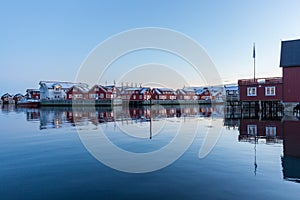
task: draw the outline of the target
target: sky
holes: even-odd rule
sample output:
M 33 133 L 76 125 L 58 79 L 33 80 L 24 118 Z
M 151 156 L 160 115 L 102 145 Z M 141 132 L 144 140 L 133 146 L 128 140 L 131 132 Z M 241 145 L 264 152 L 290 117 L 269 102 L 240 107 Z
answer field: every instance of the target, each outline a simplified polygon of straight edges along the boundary
M 253 61 L 252 54 L 254 41 L 256 48 L 256 77 L 282 76 L 279 64 L 281 40 L 300 39 L 300 1 L 296 0 L 246 0 L 242 1 L 238 0 L 202 0 L 188 1 L 135 0 L 127 1 L 123 0 L 95 1 L 1 1 L 0 14 L 0 94 L 8 92 L 13 94 L 18 92 L 25 93 L 26 88 L 39 88 L 38 81 L 45 80 L 74 81 L 81 66 L 98 44 L 117 34 L 133 29 L 147 27 L 157 27 L 173 30 L 186 35 L 198 43 L 206 52 L 214 64 L 224 84 L 236 83 L 238 79 L 253 77 Z M 136 54 L 131 60 L 139 60 L 136 64 L 142 65 L 152 63 L 159 63 L 168 65 L 186 73 L 184 77 L 192 80 L 190 84 L 200 85 L 204 82 L 194 77 L 191 70 L 189 74 L 186 65 L 169 55 L 148 51 Z M 123 59 L 111 69 L 111 76 L 106 77 L 108 83 L 112 83 L 114 79 L 122 80 L 116 75 L 123 65 L 128 65 L 130 58 Z

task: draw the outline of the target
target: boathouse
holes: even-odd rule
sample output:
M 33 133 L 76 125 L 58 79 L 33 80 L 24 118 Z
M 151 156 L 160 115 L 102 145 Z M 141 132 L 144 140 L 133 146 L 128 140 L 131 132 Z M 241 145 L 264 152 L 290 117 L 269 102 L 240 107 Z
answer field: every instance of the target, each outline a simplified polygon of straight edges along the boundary
M 177 89 L 176 92 L 176 96 L 177 100 L 198 100 L 199 98 L 198 94 L 197 96 L 195 91 L 194 89 L 190 89 L 184 88 L 182 89 Z
M 13 98 L 14 102 L 16 103 L 25 97 L 23 96 L 25 95 L 23 95 L 19 93 L 18 93 L 14 95 Z
M 40 90 L 38 89 L 27 89 L 26 91 L 25 98 L 28 99 L 32 99 L 39 100 L 40 98 Z
M 125 88 L 121 93 L 122 96 L 122 100 L 129 101 L 141 101 L 150 100 L 151 98 L 151 88 L 147 87 L 128 87 L 130 88 Z
M 11 94 L 7 93 L 5 93 L 5 94 L 1 96 L 2 103 L 5 104 L 9 104 L 14 103 L 13 96 Z
M 94 85 L 89 91 L 88 94 L 88 98 L 94 100 L 105 100 L 110 99 L 108 100 L 112 99 L 113 95 L 112 91 L 111 90 L 107 90 L 104 86 L 98 84 Z
M 258 117 L 258 112 L 262 112 L 263 117 L 278 117 L 279 113 L 281 113 L 282 109 L 282 101 L 283 95 L 282 91 L 283 87 L 283 82 L 281 77 L 274 77 L 270 78 L 248 79 L 238 80 L 238 85 L 240 97 L 240 101 L 242 106 L 242 110 L 246 111 L 247 110 L 248 112 L 246 116 L 249 117 Z
M 176 93 L 173 89 L 167 88 L 153 88 L 152 91 L 152 100 L 176 100 Z
M 74 85 L 66 92 L 67 96 L 67 100 L 85 99 L 88 99 L 88 94 L 89 90 L 88 88 L 83 86 L 84 85 Z

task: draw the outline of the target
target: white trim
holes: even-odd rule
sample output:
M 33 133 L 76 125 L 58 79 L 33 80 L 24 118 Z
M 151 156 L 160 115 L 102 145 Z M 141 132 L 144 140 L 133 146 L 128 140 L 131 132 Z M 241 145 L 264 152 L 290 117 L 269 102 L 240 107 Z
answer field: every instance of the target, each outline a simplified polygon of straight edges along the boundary
M 265 87 L 265 96 L 275 96 L 276 94 L 276 86 L 267 86 L 269 87 Z
M 247 87 L 247 96 L 257 96 L 257 88 L 255 87 Z
M 267 126 L 269 127 L 266 127 L 266 137 L 271 138 L 275 138 L 276 136 L 276 127 L 271 126 Z

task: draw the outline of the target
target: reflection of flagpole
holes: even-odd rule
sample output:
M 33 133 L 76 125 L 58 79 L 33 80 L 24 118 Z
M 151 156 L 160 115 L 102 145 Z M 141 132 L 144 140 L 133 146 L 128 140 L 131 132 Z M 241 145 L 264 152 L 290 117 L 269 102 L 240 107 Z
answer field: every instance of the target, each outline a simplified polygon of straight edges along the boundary
M 255 152 L 254 163 L 254 168 L 255 166 L 254 173 L 256 177 L 257 168 L 256 155 L 256 148 L 257 140 L 257 136 L 255 136 L 255 144 L 254 148 Z
M 151 106 L 151 102 L 150 104 L 150 139 L 152 139 L 152 120 L 151 111 L 152 107 Z

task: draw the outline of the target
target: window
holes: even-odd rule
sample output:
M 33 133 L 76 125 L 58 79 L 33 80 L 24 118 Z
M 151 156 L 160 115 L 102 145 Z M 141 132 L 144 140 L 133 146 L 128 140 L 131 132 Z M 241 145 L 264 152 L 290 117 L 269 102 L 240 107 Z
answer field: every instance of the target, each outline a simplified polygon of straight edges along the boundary
M 255 125 L 248 125 L 247 127 L 247 131 L 248 135 L 255 136 L 257 135 L 257 126 Z
M 272 87 L 265 87 L 265 96 L 275 96 L 276 94 L 276 90 L 275 86 L 270 86 Z
M 77 89 L 75 88 L 73 88 L 73 92 L 77 92 Z
M 275 138 L 276 136 L 276 127 L 266 127 L 266 137 L 269 138 Z
M 256 87 L 248 87 L 247 90 L 247 96 L 257 96 L 256 89 Z
M 104 94 L 102 93 L 100 93 L 100 98 L 103 99 L 104 98 Z

